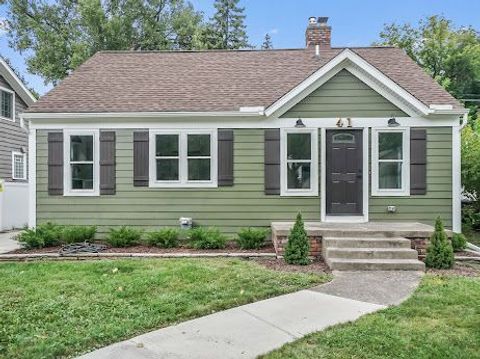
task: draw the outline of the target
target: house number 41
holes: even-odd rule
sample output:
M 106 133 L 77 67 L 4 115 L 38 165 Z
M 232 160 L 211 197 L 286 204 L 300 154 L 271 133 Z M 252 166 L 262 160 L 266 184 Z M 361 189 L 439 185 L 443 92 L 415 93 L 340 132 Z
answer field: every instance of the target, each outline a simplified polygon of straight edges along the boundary
M 342 118 L 338 118 L 338 120 L 336 124 L 337 127 L 344 127 L 346 124 L 346 127 L 352 127 L 352 125 L 351 118 L 345 118 L 347 119 Z

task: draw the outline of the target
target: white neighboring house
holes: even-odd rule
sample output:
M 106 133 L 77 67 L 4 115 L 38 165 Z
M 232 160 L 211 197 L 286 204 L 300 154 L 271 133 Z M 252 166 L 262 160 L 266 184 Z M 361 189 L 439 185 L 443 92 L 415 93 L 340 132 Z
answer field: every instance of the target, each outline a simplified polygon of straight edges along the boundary
M 27 124 L 20 119 L 20 114 L 37 100 L 5 61 L 0 58 L 0 231 L 24 227 L 28 221 L 28 165 L 28 131 Z

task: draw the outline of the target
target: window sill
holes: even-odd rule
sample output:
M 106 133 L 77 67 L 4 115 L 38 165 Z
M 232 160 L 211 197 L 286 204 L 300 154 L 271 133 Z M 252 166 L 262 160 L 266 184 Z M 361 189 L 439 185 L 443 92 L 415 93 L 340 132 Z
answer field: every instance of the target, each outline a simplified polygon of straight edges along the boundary
M 318 195 L 318 191 L 310 191 L 306 192 L 302 191 L 295 192 L 289 191 L 282 191 L 280 194 L 281 197 L 317 197 Z
M 217 188 L 218 184 L 215 182 L 209 182 L 201 183 L 203 182 L 193 183 L 168 183 L 150 182 L 149 184 L 149 188 L 186 188 L 184 189 L 193 188 Z
M 70 191 L 68 192 L 64 192 L 63 196 L 66 197 L 99 197 L 100 195 L 98 191 L 77 191 L 79 192 L 74 191 Z
M 376 197 L 409 197 L 410 195 L 410 193 L 405 191 L 377 191 L 373 192 L 372 190 L 371 196 Z
M 11 122 L 15 122 L 15 118 L 9 118 L 1 116 L 0 117 L 1 120 L 5 120 Z

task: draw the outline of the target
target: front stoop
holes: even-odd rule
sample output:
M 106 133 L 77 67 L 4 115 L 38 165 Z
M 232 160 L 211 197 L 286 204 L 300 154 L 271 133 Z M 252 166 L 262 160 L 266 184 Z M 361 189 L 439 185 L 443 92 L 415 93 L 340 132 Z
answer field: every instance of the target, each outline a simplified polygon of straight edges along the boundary
M 330 237 L 323 237 L 323 252 L 326 262 L 332 270 L 343 270 L 347 271 L 366 270 L 400 270 L 425 271 L 425 264 L 418 260 L 418 252 L 411 248 L 411 240 L 402 237 L 366 238 Z

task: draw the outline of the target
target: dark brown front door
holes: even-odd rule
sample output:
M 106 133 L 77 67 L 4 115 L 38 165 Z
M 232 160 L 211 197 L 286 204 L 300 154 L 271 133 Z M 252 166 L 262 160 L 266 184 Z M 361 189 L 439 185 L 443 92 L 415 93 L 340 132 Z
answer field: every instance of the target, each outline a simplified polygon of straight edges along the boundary
M 363 205 L 362 201 L 363 195 L 362 191 L 363 173 L 363 157 L 362 130 L 349 130 L 327 130 L 326 134 L 326 211 L 327 215 L 362 215 L 363 211 Z

